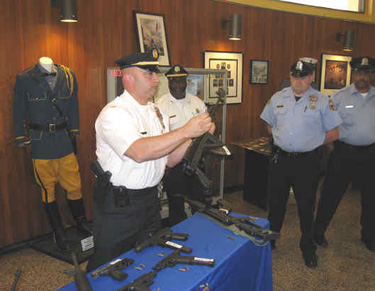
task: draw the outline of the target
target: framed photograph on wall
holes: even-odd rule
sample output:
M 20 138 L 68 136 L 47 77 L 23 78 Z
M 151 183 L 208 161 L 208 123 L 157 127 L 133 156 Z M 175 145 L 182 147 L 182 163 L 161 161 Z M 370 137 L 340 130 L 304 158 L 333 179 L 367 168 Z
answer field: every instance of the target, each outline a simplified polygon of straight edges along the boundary
M 350 84 L 351 76 L 350 62 L 353 58 L 351 56 L 337 55 L 326 54 L 322 54 L 321 61 L 320 91 L 324 94 L 331 97 L 334 93 Z
M 152 50 L 153 48 L 157 48 L 159 53 L 159 62 L 161 66 L 169 66 L 170 64 L 166 30 L 165 27 L 164 15 L 147 13 L 142 12 L 138 11 L 133 12 L 135 23 L 136 33 L 138 40 L 138 45 L 139 51 L 143 53 Z
M 249 83 L 254 84 L 266 84 L 268 83 L 269 73 L 269 61 L 267 60 L 250 60 L 250 76 Z
M 223 87 L 225 80 L 227 83 L 227 104 L 237 104 L 242 102 L 242 94 L 243 72 L 243 53 L 239 52 L 228 52 L 208 51 L 204 51 L 204 68 L 209 69 L 226 70 L 227 72 L 226 76 L 223 76 L 223 74 L 210 74 L 208 80 L 209 83 L 208 88 L 209 92 L 208 93 L 209 98 L 217 98 L 217 92 L 219 88 Z

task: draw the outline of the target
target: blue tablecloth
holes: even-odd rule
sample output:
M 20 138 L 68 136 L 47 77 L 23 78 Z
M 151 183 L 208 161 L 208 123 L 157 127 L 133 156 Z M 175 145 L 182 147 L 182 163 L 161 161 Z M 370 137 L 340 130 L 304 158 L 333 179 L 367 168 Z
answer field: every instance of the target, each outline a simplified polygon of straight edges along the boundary
M 172 268 L 167 268 L 160 271 L 155 278 L 153 284 L 149 286 L 150 290 L 171 291 L 197 290 L 212 291 L 272 291 L 272 266 L 270 245 L 263 247 L 256 246 L 250 239 L 235 234 L 231 231 L 220 226 L 216 223 L 200 214 L 196 214 L 172 228 L 175 233 L 189 233 L 189 240 L 181 242 L 177 241 L 174 242 L 193 248 L 192 254 L 181 253 L 181 255 L 192 255 L 198 257 L 215 259 L 215 267 L 188 265 L 189 270 L 184 272 L 178 270 L 185 267 L 185 265 L 177 265 Z M 155 246 L 146 249 L 137 254 L 132 250 L 119 257 L 131 258 L 135 260 L 133 264 L 122 271 L 129 275 L 125 281 L 118 282 L 108 277 L 102 277 L 94 280 L 88 275 L 89 280 L 94 290 L 116 290 L 151 270 L 154 265 L 164 257 L 157 256 L 163 251 L 168 255 L 174 251 L 170 249 Z M 269 221 L 260 218 L 255 222 L 264 227 L 269 227 Z M 76 290 L 74 282 L 59 290 Z M 140 264 L 146 265 L 142 271 L 134 269 Z

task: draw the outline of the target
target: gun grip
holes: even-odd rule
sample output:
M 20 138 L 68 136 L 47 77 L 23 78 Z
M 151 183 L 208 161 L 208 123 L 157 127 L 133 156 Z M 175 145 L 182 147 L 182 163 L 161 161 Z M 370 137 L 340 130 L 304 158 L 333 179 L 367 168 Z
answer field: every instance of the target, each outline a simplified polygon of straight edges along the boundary
M 119 270 L 114 270 L 109 274 L 111 278 L 117 281 L 124 281 L 128 276 L 127 274 Z

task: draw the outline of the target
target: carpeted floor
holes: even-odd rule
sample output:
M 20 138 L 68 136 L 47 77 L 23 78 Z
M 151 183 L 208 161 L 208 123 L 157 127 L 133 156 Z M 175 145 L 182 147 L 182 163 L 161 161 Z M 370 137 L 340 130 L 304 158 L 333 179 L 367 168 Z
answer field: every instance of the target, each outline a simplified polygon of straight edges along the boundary
M 318 267 L 315 271 L 305 267 L 298 247 L 300 235 L 296 204 L 293 198 L 289 199 L 287 214 L 281 234 L 281 238 L 277 243 L 277 249 L 272 252 L 274 291 L 333 291 L 337 290 L 344 291 L 375 291 L 375 252 L 370 252 L 360 243 L 359 237 L 360 194 L 354 191 L 350 191 L 345 196 L 332 222 L 327 234 L 330 245 L 327 249 L 319 248 L 317 252 L 319 258 Z M 23 270 L 16 290 L 55 290 L 74 280 L 62 272 L 73 269 L 71 265 L 30 249 L 23 249 L 0 257 L 0 290 L 10 290 L 18 267 Z M 225 195 L 225 199 L 232 203 L 234 212 L 243 213 L 266 218 L 266 212 L 242 200 L 242 192 L 236 192 Z M 82 269 L 86 264 L 81 264 Z

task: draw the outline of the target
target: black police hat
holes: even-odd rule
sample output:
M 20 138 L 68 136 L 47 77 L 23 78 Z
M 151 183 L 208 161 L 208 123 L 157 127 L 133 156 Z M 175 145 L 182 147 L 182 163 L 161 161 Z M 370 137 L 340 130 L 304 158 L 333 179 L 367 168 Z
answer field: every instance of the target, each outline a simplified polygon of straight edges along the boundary
M 158 73 L 162 73 L 161 72 L 158 66 L 159 62 L 158 61 L 158 53 L 157 49 L 154 49 L 149 52 L 145 53 L 133 53 L 129 55 L 125 56 L 120 59 L 116 60 L 116 64 L 120 66 L 120 69 L 123 69 L 131 67 L 138 67 L 142 69 Z
M 178 65 L 174 65 L 171 69 L 166 72 L 165 75 L 167 78 L 184 77 L 185 77 L 189 74 L 188 73 L 182 66 Z
M 357 71 L 374 71 L 375 69 L 375 59 L 366 56 L 362 56 L 362 57 L 355 58 L 354 57 L 350 63 L 352 70 Z
M 314 70 L 314 66 L 309 63 L 306 62 L 301 60 L 299 60 L 294 63 L 293 64 L 290 68 L 291 75 L 294 77 L 303 77 L 308 75 L 313 74 Z

